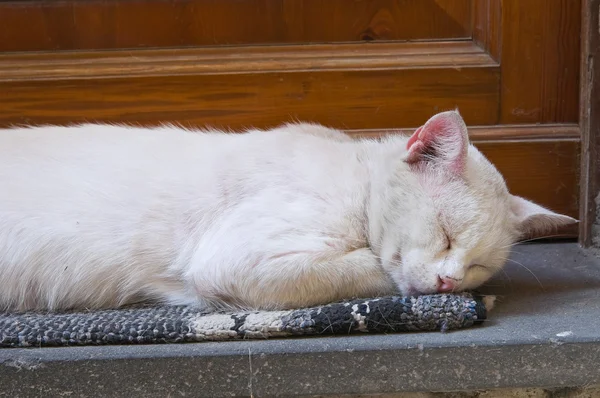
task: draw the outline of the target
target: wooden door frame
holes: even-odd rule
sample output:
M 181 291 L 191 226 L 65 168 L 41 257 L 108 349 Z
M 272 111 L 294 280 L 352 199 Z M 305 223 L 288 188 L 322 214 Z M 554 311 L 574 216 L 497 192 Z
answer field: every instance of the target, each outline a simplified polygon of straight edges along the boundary
M 582 32 L 581 36 L 582 44 L 581 58 L 580 122 L 581 146 L 580 202 L 580 226 L 579 241 L 582 246 L 587 247 L 591 246 L 593 242 L 593 226 L 596 220 L 596 198 L 600 193 L 600 158 L 600 30 L 600 0 L 582 0 Z

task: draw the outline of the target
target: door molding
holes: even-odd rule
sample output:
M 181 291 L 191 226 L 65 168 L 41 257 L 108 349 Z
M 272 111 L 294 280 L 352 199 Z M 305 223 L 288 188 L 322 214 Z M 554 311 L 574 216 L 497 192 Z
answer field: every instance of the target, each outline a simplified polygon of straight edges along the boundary
M 580 222 L 579 241 L 582 246 L 587 247 L 591 246 L 593 242 L 593 228 L 597 218 L 596 198 L 600 192 L 600 143 L 600 22 L 599 18 L 600 6 L 600 0 L 582 0 L 582 32 L 581 36 L 582 44 L 581 66 L 580 70 L 581 78 L 580 103 L 581 162 L 580 191 Z

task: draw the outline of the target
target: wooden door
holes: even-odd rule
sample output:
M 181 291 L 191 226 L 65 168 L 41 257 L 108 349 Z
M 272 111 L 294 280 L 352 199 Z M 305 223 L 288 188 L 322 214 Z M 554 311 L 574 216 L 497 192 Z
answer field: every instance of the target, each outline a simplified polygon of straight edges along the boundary
M 436 112 L 458 107 L 470 127 L 471 140 L 500 168 L 513 192 L 570 215 L 578 217 L 579 83 L 581 0 L 119 0 L 0 1 L 0 125 L 80 122 L 84 121 L 127 122 L 150 125 L 165 122 L 239 129 L 246 127 L 269 127 L 293 120 L 312 121 L 347 130 L 351 134 L 377 136 L 391 129 L 414 129 Z

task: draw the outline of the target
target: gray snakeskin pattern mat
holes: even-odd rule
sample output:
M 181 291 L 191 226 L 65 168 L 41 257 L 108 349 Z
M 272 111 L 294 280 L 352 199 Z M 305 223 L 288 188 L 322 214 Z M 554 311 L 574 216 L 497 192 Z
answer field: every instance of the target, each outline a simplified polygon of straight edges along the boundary
M 310 308 L 284 311 L 230 312 L 206 312 L 193 307 L 177 306 L 136 307 L 113 310 L 61 313 L 42 313 L 0 314 L 0 347 L 32 347 L 86 345 L 175 343 L 245 339 L 258 339 L 318 335 L 345 335 L 357 333 L 384 333 L 426 331 L 443 331 L 470 327 L 486 319 L 486 309 L 482 298 L 468 293 L 427 295 L 416 297 L 383 297 L 368 299 L 356 299 Z

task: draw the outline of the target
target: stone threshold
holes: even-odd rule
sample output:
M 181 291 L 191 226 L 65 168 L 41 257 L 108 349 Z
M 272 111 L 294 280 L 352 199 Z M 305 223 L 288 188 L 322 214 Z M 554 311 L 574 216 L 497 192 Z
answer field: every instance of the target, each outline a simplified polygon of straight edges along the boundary
M 447 333 L 440 332 L 312 338 L 171 345 L 0 349 L 0 396 L 149 397 L 289 396 L 371 394 L 429 391 L 466 391 L 531 387 L 551 389 L 586 387 L 600 384 L 600 260 L 573 242 L 518 245 L 504 273 L 500 274 L 483 289 L 484 293 L 498 295 L 496 307 L 483 325 Z

